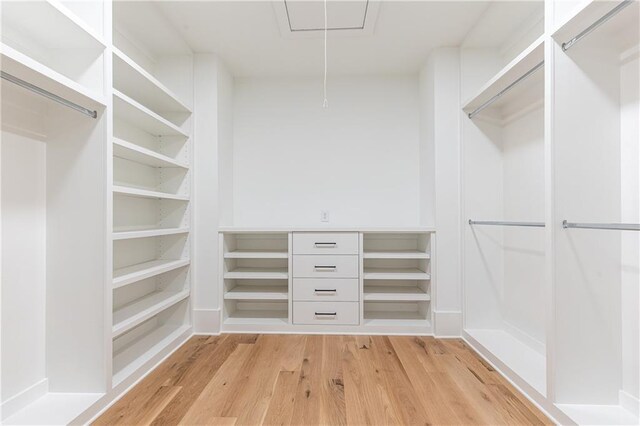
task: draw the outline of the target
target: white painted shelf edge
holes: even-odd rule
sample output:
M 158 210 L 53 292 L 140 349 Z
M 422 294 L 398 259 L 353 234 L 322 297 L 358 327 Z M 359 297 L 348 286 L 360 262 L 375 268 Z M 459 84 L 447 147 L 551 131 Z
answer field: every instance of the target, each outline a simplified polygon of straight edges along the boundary
M 118 75 L 118 67 L 122 66 L 127 67 L 138 77 L 130 84 L 134 85 L 135 89 L 144 92 L 142 96 L 146 98 L 159 97 L 160 101 L 163 105 L 154 105 L 155 109 L 165 112 L 178 112 L 192 114 L 191 109 L 184 104 L 175 94 L 151 74 L 129 57 L 117 48 L 113 46 L 114 64 L 114 86 L 120 86 L 120 82 L 117 81 Z
M 224 278 L 227 279 L 288 279 L 289 276 L 287 268 L 259 268 L 241 267 L 224 273 Z
M 113 88 L 114 104 L 114 115 L 117 117 L 122 117 L 120 109 L 128 109 L 130 114 L 126 114 L 124 119 L 130 121 L 134 125 L 156 136 L 181 136 L 187 138 L 190 136 L 177 126 L 146 107 Z M 138 115 L 137 119 L 132 115 Z
M 421 315 L 417 312 L 389 311 L 367 311 L 365 305 L 364 318 L 364 326 L 392 326 L 415 327 L 430 327 L 431 323 L 430 320 Z
M 224 257 L 228 259 L 284 259 L 288 258 L 288 252 L 284 251 L 272 250 L 235 250 L 233 251 L 224 253 Z
M 127 305 L 114 311 L 113 316 L 113 322 L 112 337 L 115 338 L 125 333 L 145 321 L 183 300 L 189 297 L 189 288 L 179 292 L 156 292 L 138 299 Z
M 168 347 L 174 342 L 183 338 L 191 334 L 191 326 L 187 324 L 180 325 L 170 324 L 165 324 L 155 329 L 143 337 L 114 354 L 113 361 L 114 368 L 113 381 L 114 387 L 133 374 L 146 363 L 163 350 Z
M 130 231 L 122 231 L 114 232 L 112 236 L 112 240 L 121 240 L 152 237 L 161 236 L 181 234 L 189 233 L 189 228 L 160 228 L 158 229 L 150 229 Z
M 419 269 L 401 268 L 365 268 L 363 275 L 364 280 L 428 280 L 431 278 L 430 274 Z
M 226 226 L 219 226 L 218 233 L 238 234 L 247 233 L 278 233 L 301 232 L 354 232 L 377 233 L 436 233 L 436 228 L 427 226 L 423 227 L 415 226 L 417 227 L 315 227 L 311 226 L 307 227 L 262 227 L 233 225 L 233 226 L 228 225 Z
M 181 259 L 179 260 L 156 260 L 130 266 L 124 268 L 116 269 L 113 273 L 113 289 L 118 288 L 177 269 L 183 267 L 190 265 L 190 259 Z
M 410 250 L 405 251 L 366 251 L 362 254 L 364 259 L 430 259 L 430 253 L 418 251 Z
M 284 284 L 282 285 L 265 286 L 255 285 L 237 285 L 224 294 L 224 298 L 227 300 L 288 300 L 288 286 Z
M 463 104 L 462 110 L 468 113 L 471 112 L 482 105 L 520 77 L 540 62 L 544 60 L 544 35 L 537 39 L 513 60 L 503 68 L 492 78 L 486 83 L 481 88 L 476 95 Z
M 403 286 L 370 286 L 364 285 L 364 301 L 371 301 L 429 301 L 431 296 L 419 287 Z
M 130 142 L 114 137 L 113 139 L 114 151 L 114 156 L 154 167 L 159 167 L 178 168 L 189 169 L 188 165 L 164 155 Z
M 225 324 L 242 325 L 252 325 L 256 324 L 267 325 L 288 325 L 288 315 L 286 310 L 240 310 L 233 313 L 225 320 Z
M 124 186 L 114 185 L 113 188 L 113 193 L 122 195 L 129 196 L 144 198 L 162 199 L 182 201 L 189 201 L 189 197 L 185 195 L 173 194 L 136 188 L 133 188 Z
M 105 97 L 74 81 L 28 56 L 3 43 L 0 46 L 0 51 L 2 55 L 2 70 L 8 73 L 57 95 L 86 107 L 91 106 L 95 107 L 99 106 L 103 107 L 107 104 Z
M 58 0 L 45 0 L 47 1 L 42 3 L 47 3 L 50 5 L 60 13 L 64 16 L 78 28 L 80 29 L 104 48 L 107 46 L 103 38 L 100 36 L 88 25 L 74 13 Z

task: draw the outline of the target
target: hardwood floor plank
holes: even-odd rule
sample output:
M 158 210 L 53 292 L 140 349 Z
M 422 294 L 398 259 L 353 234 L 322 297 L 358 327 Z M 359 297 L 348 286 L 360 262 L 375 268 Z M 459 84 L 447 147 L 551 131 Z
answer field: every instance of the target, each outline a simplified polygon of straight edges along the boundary
M 436 339 L 432 337 L 386 336 L 260 335 L 221 335 L 193 337 L 93 423 L 103 425 L 296 425 L 408 425 L 413 424 L 446 425 L 553 424 L 534 405 L 460 339 Z
M 296 396 L 296 391 L 299 381 L 300 371 L 280 371 L 277 378 L 273 393 L 262 424 L 272 426 L 282 426 L 291 424 L 291 420 L 294 408 Z
M 176 381 L 176 385 L 188 384 L 188 386 L 183 386 L 183 389 L 158 416 L 152 424 L 157 425 L 174 425 L 179 423 L 194 402 L 218 370 L 236 349 L 241 344 L 251 344 L 256 341 L 257 336 L 253 335 L 226 335 L 224 340 L 211 351 L 201 356 L 192 364 L 190 369 Z

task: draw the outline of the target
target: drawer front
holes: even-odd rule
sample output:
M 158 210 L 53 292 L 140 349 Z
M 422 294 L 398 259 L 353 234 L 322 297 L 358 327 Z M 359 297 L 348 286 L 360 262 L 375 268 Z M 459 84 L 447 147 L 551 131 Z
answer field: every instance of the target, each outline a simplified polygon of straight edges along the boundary
M 357 255 L 359 252 L 359 240 L 358 233 L 325 233 L 293 233 L 293 254 L 340 254 L 344 255 L 349 254 Z
M 359 278 L 359 257 L 354 255 L 337 256 L 321 255 L 293 255 L 293 278 Z
M 333 325 L 358 325 L 359 321 L 359 302 L 293 302 L 293 324 Z
M 293 279 L 293 301 L 315 301 L 332 302 L 336 301 L 345 302 L 357 302 L 359 299 L 359 279 Z

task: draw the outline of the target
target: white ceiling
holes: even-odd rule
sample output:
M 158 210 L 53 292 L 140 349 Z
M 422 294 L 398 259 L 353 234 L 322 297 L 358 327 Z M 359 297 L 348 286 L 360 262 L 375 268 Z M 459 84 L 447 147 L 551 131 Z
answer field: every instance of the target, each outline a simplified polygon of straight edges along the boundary
M 156 3 L 162 12 L 195 52 L 214 52 L 221 56 L 236 76 L 320 75 L 323 68 L 323 32 L 314 32 L 307 38 L 285 38 L 279 30 L 277 8 L 269 1 L 237 1 L 185 1 Z M 330 31 L 328 45 L 329 75 L 362 74 L 416 74 L 431 50 L 435 47 L 460 45 L 467 34 L 487 9 L 488 1 L 397 1 L 390 0 L 380 2 L 373 35 L 342 31 Z M 322 2 L 307 0 L 308 6 L 296 4 L 297 21 L 304 25 L 315 25 L 322 16 Z M 363 4 L 361 0 L 342 6 L 343 10 L 351 10 L 345 18 L 351 21 L 358 16 Z M 329 27 L 345 23 L 329 12 Z M 337 8 L 340 0 L 329 0 L 328 9 Z

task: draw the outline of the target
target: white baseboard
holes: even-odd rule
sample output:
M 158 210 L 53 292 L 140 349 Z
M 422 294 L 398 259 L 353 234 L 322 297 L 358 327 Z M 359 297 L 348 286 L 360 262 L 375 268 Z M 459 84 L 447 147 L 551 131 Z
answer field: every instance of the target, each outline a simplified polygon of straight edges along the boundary
M 619 402 L 621 407 L 635 415 L 636 417 L 640 417 L 640 399 L 627 392 L 620 390 L 619 395 Z
M 9 398 L 0 405 L 0 411 L 2 414 L 0 421 L 4 421 L 4 420 L 48 393 L 48 378 L 44 378 L 17 394 Z
M 194 309 L 193 314 L 193 324 L 194 334 L 205 335 L 216 335 L 220 334 L 220 309 Z
M 437 337 L 461 337 L 462 333 L 462 311 L 434 311 L 434 335 Z

